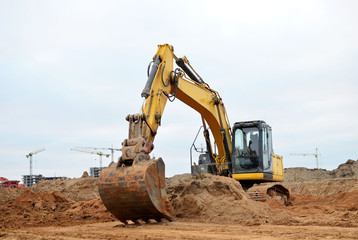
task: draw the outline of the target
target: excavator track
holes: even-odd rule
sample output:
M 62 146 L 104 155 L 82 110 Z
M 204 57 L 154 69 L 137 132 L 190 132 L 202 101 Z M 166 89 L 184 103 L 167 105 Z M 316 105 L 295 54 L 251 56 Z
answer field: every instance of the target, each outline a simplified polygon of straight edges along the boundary
M 165 185 L 165 173 L 163 160 L 160 158 L 141 161 L 131 166 L 117 166 L 114 164 L 111 166 L 102 170 L 99 179 L 99 192 L 102 200 L 107 209 L 118 219 L 124 223 L 130 220 L 134 222 L 140 220 L 148 222 L 151 218 L 159 221 L 164 218 L 170 221 L 174 220 L 173 213 L 173 209 L 166 194 Z
M 279 184 L 260 184 L 252 187 L 247 190 L 247 194 L 249 195 L 250 199 L 257 201 L 262 201 L 262 202 L 266 201 L 271 198 L 274 198 L 281 202 L 281 203 L 285 205 L 289 205 L 290 203 L 290 195 L 288 189 L 287 189 L 283 186 Z

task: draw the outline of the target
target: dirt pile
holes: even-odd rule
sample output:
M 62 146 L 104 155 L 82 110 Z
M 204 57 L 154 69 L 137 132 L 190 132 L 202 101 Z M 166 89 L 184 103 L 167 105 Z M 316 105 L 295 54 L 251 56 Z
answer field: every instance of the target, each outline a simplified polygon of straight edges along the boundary
M 62 226 L 85 223 L 102 222 L 114 220 L 112 216 L 105 208 L 100 199 L 76 202 L 68 200 L 62 193 L 56 191 L 49 193 L 45 192 L 41 193 L 32 191 L 28 188 L 25 192 L 14 200 L 6 204 L 0 205 L 0 228 L 20 228 L 26 226 Z
M 285 169 L 285 180 L 283 184 L 285 187 L 289 189 L 291 193 L 296 194 L 327 195 L 325 196 L 336 194 L 342 192 L 348 192 L 358 188 L 358 161 L 348 160 L 346 163 L 339 165 L 337 169 L 330 171 L 323 169 L 292 168 Z
M 19 196 L 24 192 L 24 189 L 22 188 L 0 188 L 0 205 L 4 204 L 15 199 Z
M 98 187 L 98 179 L 90 177 L 81 177 L 83 178 L 65 179 L 61 179 L 50 181 L 43 180 L 38 183 L 31 188 L 35 192 L 50 192 L 57 191 L 63 194 L 68 200 L 77 201 L 87 201 L 99 198 Z
M 43 181 L 28 189 L 14 200 L 0 206 L 0 227 L 13 228 L 17 228 L 21 226 L 63 226 L 75 224 L 112 221 L 115 220 L 112 216 L 106 209 L 98 196 L 97 185 L 97 179 L 87 178 L 79 179 L 67 179 L 51 181 Z M 243 224 L 248 225 L 255 225 L 268 223 L 277 224 L 290 221 L 289 215 L 276 212 L 269 208 L 265 203 L 255 202 L 249 199 L 239 183 L 231 178 L 208 175 L 202 180 L 194 178 L 189 174 L 175 176 L 167 180 L 167 192 L 175 210 L 175 215 L 177 219 L 190 220 L 212 223 L 218 223 L 222 222 Z M 275 219 L 270 217 L 275 214 Z
M 297 194 L 292 195 L 291 200 L 293 204 L 287 207 L 279 203 L 274 199 L 270 199 L 267 203 L 270 207 L 279 211 L 285 211 L 297 220 L 297 225 L 314 225 L 329 226 L 352 227 L 358 227 L 358 189 L 348 192 L 344 192 L 331 195 L 330 196 Z
M 316 195 L 320 195 L 327 196 L 343 192 L 349 192 L 355 189 L 358 189 L 358 178 L 354 178 L 352 179 L 335 179 L 327 180 L 327 179 L 315 181 L 299 182 L 284 182 L 284 186 L 289 190 L 291 194 L 301 194 Z
M 333 170 L 331 174 L 335 177 L 333 178 L 358 178 L 358 159 L 357 161 L 349 159 L 346 163 L 339 165 L 339 167 L 338 168 Z
M 266 203 L 256 202 L 249 199 L 239 183 L 235 180 L 230 178 L 210 175 L 204 175 L 204 180 L 193 177 L 189 174 L 183 174 L 167 179 L 167 193 L 175 211 L 175 215 L 178 221 L 188 221 L 208 223 L 220 223 L 250 225 L 271 224 L 296 225 L 314 225 L 358 227 L 358 179 L 339 179 L 310 182 L 289 182 L 284 185 L 291 190 L 293 205 L 288 207 L 283 205 L 275 200 L 270 200 Z M 88 177 L 77 179 L 66 179 L 40 182 L 31 188 L 25 189 L 0 189 L 0 199 L 4 199 L 0 205 L 0 228 L 20 228 L 28 226 L 63 226 L 112 221 L 116 220 L 106 209 L 99 197 L 97 186 L 97 179 Z M 318 192 L 322 195 L 312 195 L 312 192 Z M 297 191 L 301 194 L 293 194 Z
M 295 168 L 285 168 L 285 182 L 297 182 L 310 181 L 327 179 L 346 178 L 358 178 L 358 159 L 357 161 L 349 159 L 346 163 L 339 165 L 337 169 L 330 171 L 323 169 L 309 169 L 301 167 Z
M 210 175 L 205 175 L 204 179 L 197 179 L 193 178 L 189 175 L 182 175 L 168 181 L 167 190 L 169 198 L 174 208 L 176 217 L 179 218 L 189 219 L 202 222 L 219 223 L 235 223 L 249 225 L 253 225 L 267 223 L 273 224 L 286 223 L 290 222 L 290 218 L 287 214 L 276 212 L 269 208 L 267 204 L 253 201 L 249 199 L 239 183 L 235 180 L 230 178 Z M 271 217 L 275 214 L 275 218 Z

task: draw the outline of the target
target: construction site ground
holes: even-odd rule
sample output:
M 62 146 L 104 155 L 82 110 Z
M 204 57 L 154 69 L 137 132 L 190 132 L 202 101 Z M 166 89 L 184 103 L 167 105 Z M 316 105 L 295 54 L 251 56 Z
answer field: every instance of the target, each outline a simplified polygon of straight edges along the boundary
M 350 160 L 340 166 L 323 177 L 322 170 L 310 170 L 301 168 L 291 169 L 286 169 L 286 180 L 283 184 L 291 191 L 291 204 L 287 206 L 282 205 L 277 199 L 271 199 L 266 202 L 256 202 L 248 198 L 238 182 L 229 178 L 206 175 L 201 180 L 188 174 L 180 175 L 167 179 L 167 191 L 175 212 L 176 220 L 172 222 L 164 221 L 157 223 L 156 221 L 125 224 L 115 219 L 106 209 L 100 199 L 97 188 L 97 179 L 87 177 L 49 181 L 42 181 L 31 188 L 23 189 L 0 189 L 0 239 L 127 239 L 358 239 L 358 161 Z

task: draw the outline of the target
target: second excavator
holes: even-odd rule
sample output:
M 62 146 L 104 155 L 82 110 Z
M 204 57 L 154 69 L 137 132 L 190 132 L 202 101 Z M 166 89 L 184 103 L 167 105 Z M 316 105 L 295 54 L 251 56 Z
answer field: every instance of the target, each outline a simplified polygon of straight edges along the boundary
M 198 171 L 234 178 L 239 181 L 253 199 L 260 200 L 267 195 L 280 196 L 286 203 L 289 199 L 289 192 L 282 186 L 278 184 L 262 187 L 251 187 L 255 184 L 267 182 L 282 182 L 284 175 L 282 157 L 273 153 L 272 128 L 263 121 L 256 121 L 236 122 L 231 129 L 223 101 L 218 92 L 212 89 L 199 75 L 190 64 L 186 57 L 179 58 L 175 56 L 173 46 L 166 44 L 159 45 L 148 70 L 148 78 L 141 95 L 145 100 L 140 114 L 127 115 L 126 119 L 129 123 L 129 134 L 122 144 L 122 155 L 117 162 L 102 170 L 99 180 L 99 192 L 102 200 L 107 209 L 122 222 L 142 220 L 146 221 L 153 219 L 158 221 L 163 218 L 170 220 L 174 219 L 172 206 L 167 196 L 165 186 L 165 169 L 163 159 L 150 159 L 150 154 L 154 147 L 153 143 L 167 102 L 177 98 L 201 114 L 207 151 L 200 158 Z M 218 152 L 214 154 L 210 131 L 213 136 Z M 174 61 L 179 68 L 173 69 Z

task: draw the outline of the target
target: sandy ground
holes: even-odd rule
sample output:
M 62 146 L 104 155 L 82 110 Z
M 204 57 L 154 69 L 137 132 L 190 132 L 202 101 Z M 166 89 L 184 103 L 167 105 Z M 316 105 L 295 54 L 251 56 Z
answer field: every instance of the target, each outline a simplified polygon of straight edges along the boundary
M 20 239 L 27 240 L 62 239 L 66 240 L 83 239 L 104 239 L 108 240 L 115 239 L 189 239 L 197 240 L 204 239 L 218 239 L 222 240 L 231 239 L 267 239 L 265 240 L 281 239 L 358 239 L 358 228 L 352 228 L 333 227 L 311 226 L 292 226 L 270 225 L 246 226 L 231 224 L 213 224 L 193 222 L 186 222 L 178 221 L 167 223 L 157 223 L 141 225 L 129 225 L 125 226 L 118 221 L 113 222 L 89 224 L 67 227 L 37 227 L 8 231 L 0 230 L 0 239 Z
M 198 179 L 188 174 L 176 176 L 167 180 L 167 193 L 175 211 L 176 221 L 172 222 L 167 221 L 158 223 L 154 220 L 149 223 L 133 224 L 126 225 L 117 220 L 107 211 L 99 197 L 97 187 L 97 180 L 92 178 L 83 178 L 59 180 L 48 182 L 40 182 L 30 189 L 23 190 L 11 189 L 0 189 L 0 239 L 62 239 L 66 240 L 75 239 L 230 239 L 358 239 L 358 186 L 357 169 L 358 161 L 349 161 L 333 172 L 340 178 L 331 178 L 332 174 L 323 179 L 315 179 L 314 175 L 306 175 L 306 181 L 288 181 L 283 184 L 292 191 L 291 205 L 287 206 L 281 204 L 275 199 L 271 199 L 266 202 L 257 202 L 250 199 L 237 181 L 229 178 L 208 175 L 203 179 Z M 345 174 L 347 178 L 342 178 L 342 173 L 350 172 L 354 174 Z M 296 176 L 301 169 L 292 172 Z M 315 171 L 309 170 L 310 174 Z

